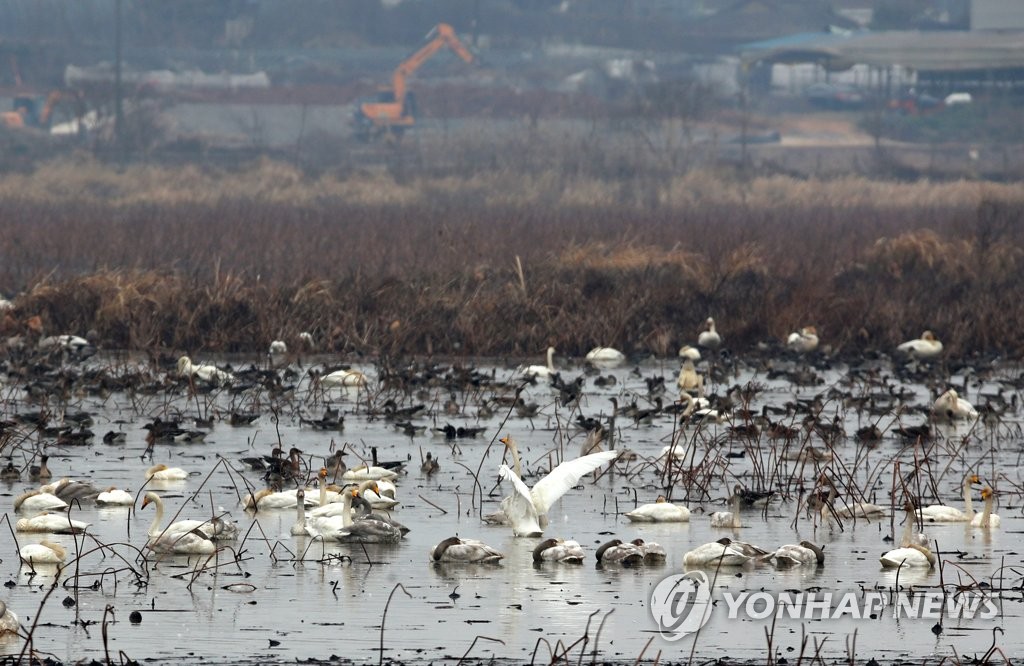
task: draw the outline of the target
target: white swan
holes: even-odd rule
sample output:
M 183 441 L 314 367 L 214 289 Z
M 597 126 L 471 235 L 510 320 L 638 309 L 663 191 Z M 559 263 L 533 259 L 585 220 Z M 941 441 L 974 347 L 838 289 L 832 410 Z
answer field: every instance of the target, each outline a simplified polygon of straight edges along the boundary
M 838 517 L 847 519 L 856 518 L 862 518 L 864 519 L 886 517 L 887 513 L 884 507 L 872 503 L 864 502 L 855 502 L 835 511 Z
M 662 563 L 667 560 L 667 552 L 660 544 L 653 542 L 648 542 L 640 538 L 637 538 L 630 542 L 634 546 L 639 550 L 643 558 L 644 564 L 651 564 Z
M 975 474 L 967 474 L 964 479 L 962 496 L 965 504 L 965 512 L 953 507 L 945 505 L 930 505 L 921 509 L 920 513 L 923 521 L 932 522 L 970 522 L 974 517 L 975 513 L 973 507 L 971 495 L 971 486 L 980 482 L 980 478 Z
M 184 469 L 175 467 L 173 468 L 161 463 L 148 468 L 145 473 L 146 480 L 166 481 L 183 480 L 188 478 L 189 474 Z
M 553 360 L 555 349 L 553 346 L 547 348 L 547 365 L 531 365 L 521 369 L 518 374 L 522 377 L 533 379 L 544 379 L 549 380 L 556 372 L 554 367 Z
M 730 528 L 735 529 L 741 527 L 740 516 L 741 495 L 742 487 L 736 485 L 733 494 L 729 500 L 732 511 L 713 512 L 711 516 L 711 526 L 718 528 Z
M 304 495 L 304 491 L 300 488 L 296 494 L 296 504 L 297 512 L 296 521 L 293 525 L 290 531 L 293 536 L 304 536 L 308 535 L 306 521 Z
M 978 418 L 979 413 L 970 402 L 960 397 L 955 389 L 950 388 L 938 397 L 932 406 L 931 415 L 934 421 L 949 422 L 959 420 L 972 420 Z
M 367 385 L 368 380 L 366 376 L 363 372 L 356 370 L 340 369 L 323 376 L 319 379 L 321 386 L 328 388 L 337 387 L 363 387 Z
M 904 531 L 900 540 L 900 546 L 887 552 L 880 557 L 880 562 L 883 568 L 912 567 L 916 568 L 933 567 L 937 562 L 937 558 L 927 546 L 921 544 L 926 543 L 926 538 L 914 534 L 915 522 L 915 513 L 912 505 L 907 504 L 906 509 L 906 514 Z
M 792 333 L 787 337 L 787 348 L 798 353 L 808 353 L 817 349 L 819 343 L 819 339 L 815 326 L 808 326 L 800 329 L 800 331 Z
M 624 515 L 631 521 L 636 522 L 688 522 L 690 518 L 690 510 L 686 507 L 667 502 L 665 496 L 659 496 L 655 502 L 642 505 Z
M 384 467 L 368 465 L 365 464 L 348 469 L 342 476 L 342 480 L 348 482 L 352 482 L 372 480 L 376 481 L 385 480 L 391 480 L 398 477 L 397 473 Z
M 514 471 L 504 464 L 499 467 L 499 477 L 512 481 L 514 493 L 502 501 L 502 507 L 512 526 L 514 534 L 518 536 L 540 536 L 543 532 L 542 527 L 547 524 L 547 514 L 551 506 L 566 492 L 577 484 L 583 476 L 618 458 L 618 451 L 599 452 L 564 462 L 554 468 L 530 490 L 521 479 L 521 466 L 518 449 L 510 435 L 500 440 L 509 450 L 512 455 L 515 469 Z
M 134 504 L 134 497 L 126 491 L 112 486 L 98 495 L 96 499 L 96 503 L 101 506 L 129 506 Z
M 227 384 L 234 381 L 234 376 L 229 372 L 220 369 L 213 365 L 205 364 L 194 365 L 188 356 L 183 356 L 178 359 L 177 366 L 177 371 L 180 376 L 191 378 L 196 378 L 206 383 L 216 385 Z
M 752 559 L 731 546 L 716 541 L 704 544 L 686 553 L 683 558 L 684 566 L 693 567 L 719 566 L 719 561 L 723 567 L 742 566 Z
M 695 368 L 694 362 L 688 358 L 683 361 L 677 380 L 677 386 L 681 394 L 684 393 L 701 395 L 703 392 L 703 376 L 698 373 Z
M 695 347 L 688 345 L 684 345 L 679 349 L 678 356 L 696 362 L 700 361 L 701 357 L 700 351 Z
M 31 565 L 40 564 L 61 564 L 66 560 L 67 554 L 66 550 L 62 545 L 45 540 L 39 543 L 25 544 L 19 551 L 19 556 L 22 561 Z
M 971 524 L 973 527 L 988 528 L 999 528 L 1001 523 L 1000 515 L 992 513 L 994 501 L 994 491 L 987 487 L 982 490 L 981 495 L 985 503 L 983 511 L 973 517 Z
M 625 362 L 626 358 L 625 354 L 618 350 L 610 347 L 595 347 L 587 353 L 585 359 L 593 365 L 598 367 L 611 368 L 617 367 Z
M 40 532 L 64 534 L 77 534 L 85 531 L 88 527 L 89 523 L 69 518 L 68 514 L 62 513 L 45 512 L 32 517 L 19 519 L 16 524 L 16 530 L 20 532 Z
M 184 519 L 172 523 L 165 528 L 160 527 L 164 514 L 165 508 L 161 497 L 154 492 L 146 492 L 141 507 L 144 508 L 150 504 L 155 504 L 155 516 L 147 533 L 149 537 L 162 539 L 169 538 L 173 535 L 191 532 L 198 532 L 208 539 L 215 540 L 228 540 L 236 538 L 238 534 L 238 527 L 233 522 L 214 517 L 208 520 Z
M 478 540 L 464 539 L 454 536 L 443 540 L 434 546 L 430 551 L 430 559 L 434 562 L 457 562 L 478 563 L 497 562 L 504 557 L 502 553 Z
M 600 564 L 614 564 L 626 566 L 632 566 L 644 563 L 644 553 L 639 547 L 632 543 L 624 543 L 618 539 L 614 539 L 600 546 L 596 552 L 595 557 Z
M 68 504 L 57 496 L 48 492 L 43 492 L 39 490 L 34 490 L 25 493 L 17 497 L 14 502 L 14 511 L 45 511 L 68 508 Z
M 777 567 L 786 567 L 808 565 L 823 565 L 825 560 L 823 548 L 805 540 L 797 544 L 784 545 L 763 559 L 773 560 Z
M 340 515 L 322 516 L 310 516 L 306 521 L 306 534 L 329 541 L 376 543 L 394 543 L 402 538 L 401 530 L 387 522 L 371 516 L 353 521 L 351 509 L 353 497 L 358 496 L 359 490 L 355 488 L 342 493 L 342 509 Z
M 252 494 L 248 494 L 243 501 L 243 507 L 247 510 L 266 510 L 294 508 L 297 502 L 297 490 L 277 491 L 270 489 L 264 489 Z M 303 501 L 306 506 L 316 506 L 316 500 L 310 497 L 304 497 Z
M 933 358 L 941 354 L 943 348 L 942 344 L 929 329 L 922 333 L 921 338 L 908 341 L 898 345 L 897 351 L 913 358 L 924 359 L 928 359 Z
M 722 340 L 720 334 L 717 332 L 714 319 L 709 316 L 705 321 L 702 329 L 698 336 L 697 342 L 698 346 L 710 349 L 717 349 L 721 344 Z
M 285 354 L 288 352 L 287 345 L 284 341 L 280 340 L 274 340 L 269 344 L 268 354 L 272 356 L 277 356 Z
M 0 601 L 0 636 L 10 633 L 17 634 L 20 629 L 20 624 L 17 615 L 7 607 L 6 603 Z
M 534 548 L 533 555 L 534 562 L 560 562 L 578 564 L 583 562 L 585 554 L 579 543 L 575 541 L 550 538 L 543 541 Z

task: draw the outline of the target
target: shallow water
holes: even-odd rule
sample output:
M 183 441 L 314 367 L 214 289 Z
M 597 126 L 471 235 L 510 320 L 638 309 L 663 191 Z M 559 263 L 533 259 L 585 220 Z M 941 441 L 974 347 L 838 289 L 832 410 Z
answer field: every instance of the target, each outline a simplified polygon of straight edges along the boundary
M 774 469 L 779 447 L 762 435 L 743 458 L 723 458 L 724 451 L 743 451 L 744 443 L 724 437 L 727 424 L 685 428 L 684 435 L 697 443 L 695 483 L 675 483 L 671 499 L 694 510 L 690 524 L 632 524 L 620 514 L 663 493 L 660 465 L 619 462 L 615 469 L 570 491 L 553 508 L 545 535 L 577 539 L 589 554 L 585 565 L 533 565 L 534 539 L 513 537 L 509 527 L 484 526 L 472 472 L 480 468 L 484 513 L 496 510 L 509 485 L 495 486 L 504 447 L 492 439 L 510 433 L 518 441 L 527 471 L 547 470 L 551 457 L 576 457 L 585 435 L 571 424 L 577 414 L 558 405 L 547 386 L 528 387 L 524 397 L 544 405 L 532 422 L 500 409 L 487 418 L 477 418 L 479 398 L 492 390 L 455 394 L 463 414 L 445 414 L 448 389 L 430 388 L 427 404 L 437 415 L 416 420 L 429 431 L 411 439 L 368 410 L 392 396 L 408 406 L 416 396 L 335 389 L 326 396 L 310 391 L 304 378 L 290 400 L 273 400 L 263 393 L 187 395 L 184 389 L 149 397 L 126 393 L 74 399 L 73 406 L 96 414 L 96 444 L 62 448 L 43 439 L 54 474 L 140 491 L 146 468 L 160 462 L 192 471 L 188 480 L 149 485 L 164 497 L 169 518 L 187 501 L 180 517 L 208 517 L 212 507 L 227 509 L 245 535 L 207 564 L 216 570 L 195 573 L 202 560 L 177 556 L 139 558 L 153 510 L 75 507 L 73 517 L 92 523 L 88 536 L 77 538 L 83 557 L 61 574 L 60 586 L 44 601 L 53 573 L 20 571 L 13 544 L 3 550 L 4 599 L 28 628 L 35 620 L 34 648 L 62 660 L 104 657 L 101 627 L 105 609 L 112 610 L 108 649 L 136 659 L 189 655 L 210 663 L 339 657 L 360 663 L 378 660 L 382 617 L 390 595 L 384 631 L 385 659 L 409 661 L 469 656 L 548 661 L 559 641 L 572 656 L 634 662 L 638 657 L 680 660 L 690 657 L 764 661 L 769 630 L 776 654 L 792 659 L 803 652 L 843 659 L 856 631 L 856 660 L 986 654 L 992 644 L 994 626 L 1007 630 L 995 641 L 1010 658 L 1021 653 L 1021 565 L 1020 426 L 1009 413 L 997 424 L 943 429 L 929 455 L 942 500 L 959 508 L 959 484 L 968 466 L 998 488 L 1002 528 L 986 531 L 959 524 L 925 526 L 930 540 L 939 542 L 943 570 L 899 572 L 900 588 L 981 581 L 1006 591 L 998 618 L 944 621 L 941 635 L 933 634 L 935 619 L 894 619 L 889 610 L 872 619 L 788 619 L 726 619 L 723 592 L 894 590 L 897 573 L 881 569 L 877 557 L 894 546 L 882 538 L 902 532 L 903 516 L 828 527 L 799 508 L 796 482 L 764 511 L 744 510 L 741 530 L 711 529 L 707 513 L 722 509 L 734 483 L 757 487 L 760 468 Z M 244 512 L 238 504 L 246 483 L 261 488 L 260 473 L 248 471 L 238 458 L 269 452 L 279 437 L 285 448 L 296 446 L 315 471 L 333 443 L 348 445 L 350 466 L 376 446 L 381 460 L 412 458 L 408 473 L 397 480 L 401 505 L 392 515 L 412 529 L 399 545 L 326 545 L 290 535 L 295 510 Z M 825 545 L 825 566 L 783 570 L 764 564 L 709 572 L 719 602 L 701 633 L 670 642 L 660 635 L 647 605 L 651 591 L 665 576 L 681 572 L 684 552 L 727 535 L 769 548 L 805 539 Z M 850 437 L 835 446 L 838 459 L 830 463 L 785 462 L 772 478 L 801 479 L 809 491 L 821 471 L 871 487 L 869 499 L 888 507 L 895 459 L 905 475 L 912 467 L 916 451 L 891 434 L 870 452 L 852 437 L 853 430 L 875 418 L 827 401 L 823 415 L 841 412 Z M 613 395 L 623 404 L 648 391 L 642 376 L 665 375 L 669 401 L 674 395 L 675 360 L 613 370 L 617 385 L 598 389 L 589 378 L 580 407 L 587 416 L 610 415 Z M 176 412 L 223 415 L 202 444 L 157 444 L 149 457 L 142 423 Z M 599 545 L 614 537 L 659 542 L 670 556 L 662 566 L 598 568 L 592 555 Z M 451 534 L 481 539 L 506 554 L 498 565 L 440 565 L 427 562 L 430 547 Z M 825 384 L 801 388 L 746 368 L 729 378 L 728 385 L 756 380 L 767 387 L 753 401 L 754 408 L 823 393 L 846 373 L 839 368 L 822 373 Z M 649 427 L 618 418 L 616 443 L 652 460 L 673 437 L 673 417 L 661 414 Z M 325 398 L 345 412 L 345 429 L 326 433 L 299 423 L 299 413 L 318 418 Z M 482 436 L 447 442 L 428 428 L 445 424 L 485 426 Z M 30 409 L 15 382 L 6 382 L 3 419 Z M 225 418 L 232 409 L 263 414 L 253 426 L 231 427 Z M 440 459 L 441 471 L 429 479 L 419 471 L 420 456 L 429 450 Z M 4 488 L 10 521 L 13 497 L 37 485 L 24 480 Z M 969 398 L 994 390 L 996 377 L 973 378 Z M 119 426 L 129 435 L 123 445 L 103 445 L 101 434 Z M 924 384 L 909 384 L 916 403 L 930 403 Z M 508 367 L 484 365 L 499 381 L 514 376 Z M 20 640 L 0 641 L 0 653 L 20 652 Z M 74 536 L 49 537 L 76 551 Z M 18 534 L 19 543 L 41 540 L 41 535 Z M 141 624 L 128 622 L 133 610 L 142 611 Z M 920 423 L 924 416 L 903 416 L 903 423 Z

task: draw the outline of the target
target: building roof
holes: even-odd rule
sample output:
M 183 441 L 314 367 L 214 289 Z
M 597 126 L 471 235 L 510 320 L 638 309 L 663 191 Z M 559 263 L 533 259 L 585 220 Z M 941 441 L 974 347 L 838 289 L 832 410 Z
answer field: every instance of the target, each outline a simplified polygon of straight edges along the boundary
M 844 35 L 822 33 L 815 38 L 804 34 L 792 36 L 789 41 L 785 39 L 746 44 L 738 48 L 745 62 L 815 62 L 834 70 L 844 70 L 855 64 L 864 64 L 882 67 L 896 65 L 920 71 L 968 71 L 1024 68 L 1024 31 L 989 32 L 963 31 L 918 32 L 914 31 L 888 31 L 884 32 L 861 32 Z

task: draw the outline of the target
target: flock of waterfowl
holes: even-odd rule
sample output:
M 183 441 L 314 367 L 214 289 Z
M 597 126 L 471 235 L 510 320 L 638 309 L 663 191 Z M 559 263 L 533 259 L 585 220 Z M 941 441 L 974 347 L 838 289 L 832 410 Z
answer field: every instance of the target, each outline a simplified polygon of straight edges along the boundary
M 748 567 L 765 563 L 781 568 L 825 566 L 830 534 L 902 515 L 904 527 L 893 548 L 878 553 L 880 568 L 933 568 L 939 561 L 932 542 L 915 529 L 925 523 L 962 522 L 971 530 L 994 530 L 1001 526 L 993 507 L 1000 484 L 1019 494 L 1021 479 L 984 472 L 984 455 L 964 456 L 951 442 L 980 440 L 1014 417 L 1024 379 L 994 367 L 943 359 L 942 345 L 930 331 L 894 350 L 893 358 L 873 357 L 855 365 L 833 363 L 813 326 L 803 326 L 770 350 L 744 357 L 727 346 L 709 317 L 694 342 L 679 349 L 678 373 L 611 348 L 595 346 L 580 365 L 556 366 L 556 349 L 548 348 L 544 364 L 481 370 L 466 364 L 379 362 L 374 369 L 311 363 L 274 340 L 264 361 L 230 367 L 181 358 L 112 363 L 77 336 L 60 336 L 34 348 L 9 344 L 0 376 L 6 398 L 0 432 L 4 464 L 1 479 L 18 490 L 11 504 L 17 533 L 42 535 L 19 549 L 27 568 L 64 564 L 75 553 L 49 535 L 80 534 L 91 529 L 80 517 L 88 504 L 152 510 L 152 522 L 139 546 L 152 557 L 214 556 L 268 512 L 292 515 L 291 538 L 336 544 L 402 544 L 410 529 L 396 520 L 402 505 L 417 500 L 403 489 L 412 477 L 429 485 L 449 459 L 481 462 L 478 479 L 465 464 L 462 486 L 493 486 L 494 500 L 482 490 L 470 490 L 466 500 L 479 514 L 471 539 L 443 521 L 415 526 L 439 537 L 425 558 L 432 563 L 498 563 L 506 556 L 485 542 L 501 528 L 525 540 L 535 563 L 583 563 L 588 550 L 570 534 L 552 537 L 547 532 L 571 530 L 572 516 L 548 517 L 563 496 L 600 478 L 627 489 L 635 506 L 610 518 L 642 535 L 648 524 L 702 522 L 729 535 L 673 553 L 645 538 L 603 540 L 590 557 L 600 566 Z M 319 451 L 302 450 L 279 433 L 260 450 L 225 461 L 241 488 L 232 501 L 206 507 L 207 516 L 165 520 L 165 500 L 157 489 L 187 487 L 211 470 L 175 468 L 155 461 L 163 451 L 202 446 L 223 427 L 250 428 L 284 422 L 322 437 Z M 126 488 L 96 485 L 89 479 L 54 478 L 53 460 L 84 447 L 119 447 L 144 432 L 149 465 L 139 477 L 122 479 Z M 738 540 L 742 509 L 759 522 L 779 511 L 802 519 L 815 536 L 764 548 Z M 105 436 L 93 433 L 99 416 L 78 410 L 83 403 L 101 404 L 115 394 L 132 396 L 133 404 L 162 404 L 137 411 L 142 426 L 109 422 Z M 391 439 L 397 459 L 385 461 L 346 434 L 346 422 Z M 965 475 L 958 485 L 964 508 L 937 502 L 952 474 Z M 516 439 L 531 440 L 534 457 L 527 470 Z M 727 487 L 729 511 L 711 511 Z M 869 469 L 865 461 L 872 452 L 886 463 Z M 977 488 L 985 509 L 975 513 L 972 495 Z M 538 457 L 538 433 L 544 433 L 546 452 Z M 963 395 L 977 395 L 977 409 Z

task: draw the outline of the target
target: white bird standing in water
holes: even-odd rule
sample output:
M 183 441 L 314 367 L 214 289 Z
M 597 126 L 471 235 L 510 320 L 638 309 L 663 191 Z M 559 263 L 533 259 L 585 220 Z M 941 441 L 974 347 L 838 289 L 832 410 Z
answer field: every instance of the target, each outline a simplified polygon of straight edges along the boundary
M 216 385 L 228 384 L 234 381 L 234 376 L 230 373 L 220 369 L 213 365 L 205 364 L 194 365 L 188 356 L 181 356 L 177 363 L 177 370 L 179 375 L 188 378 L 196 378 L 206 383 Z
M 510 435 L 500 440 L 509 450 L 513 457 L 514 470 L 503 464 L 499 469 L 499 476 L 512 482 L 514 490 L 513 494 L 502 501 L 502 507 L 516 536 L 540 536 L 543 532 L 543 527 L 547 525 L 547 514 L 551 506 L 566 492 L 577 484 L 583 476 L 616 459 L 619 453 L 615 451 L 599 452 L 564 462 L 554 468 L 530 490 L 521 479 L 521 465 L 518 449 Z
M 698 337 L 698 346 L 710 349 L 716 349 L 720 347 L 722 340 L 720 335 L 717 331 L 714 319 L 709 316 L 705 321 L 702 329 Z
M 531 365 L 521 369 L 518 374 L 522 377 L 530 379 L 540 379 L 549 380 L 556 372 L 553 361 L 555 350 L 554 346 L 549 346 L 547 350 L 547 365 Z

